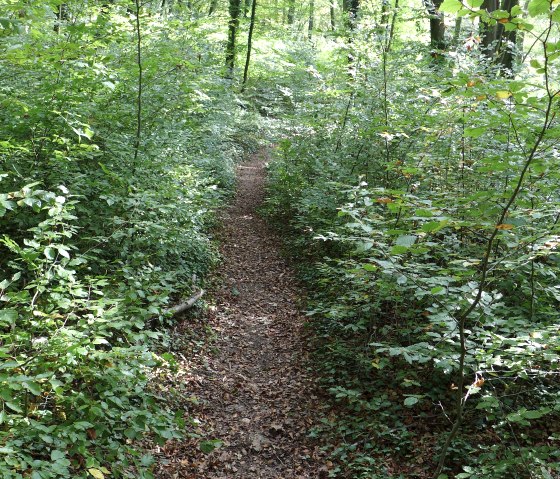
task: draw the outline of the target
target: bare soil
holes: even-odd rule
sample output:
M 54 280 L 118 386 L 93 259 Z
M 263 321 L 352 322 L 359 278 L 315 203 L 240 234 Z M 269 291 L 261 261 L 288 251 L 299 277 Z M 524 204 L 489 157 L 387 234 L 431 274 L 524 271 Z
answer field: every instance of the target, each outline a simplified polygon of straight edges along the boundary
M 207 319 L 216 335 L 213 349 L 185 359 L 180 377 L 190 394 L 187 418 L 196 418 L 195 425 L 201 437 L 171 442 L 159 451 L 157 479 L 185 478 L 211 479 L 298 479 L 327 477 L 327 472 L 317 446 L 307 437 L 317 418 L 318 400 L 315 383 L 308 370 L 303 316 L 298 308 L 298 285 L 290 268 L 279 253 L 279 241 L 256 212 L 264 197 L 266 149 L 262 149 L 238 168 L 238 190 L 235 200 L 224 216 L 221 237 L 223 263 L 220 270 L 221 283 L 212 294 L 216 305 L 210 308 Z M 200 450 L 201 442 L 213 439 L 221 441 L 222 445 L 207 455 Z

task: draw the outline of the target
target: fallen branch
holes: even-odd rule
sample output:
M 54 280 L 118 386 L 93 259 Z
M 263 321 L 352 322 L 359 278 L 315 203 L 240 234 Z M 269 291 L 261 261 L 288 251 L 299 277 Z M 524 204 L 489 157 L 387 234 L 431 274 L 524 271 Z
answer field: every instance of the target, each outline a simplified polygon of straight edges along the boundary
M 186 301 L 164 311 L 165 314 L 170 314 L 174 316 L 178 315 L 183 312 L 193 307 L 196 302 L 205 294 L 205 291 L 202 289 L 192 296 Z

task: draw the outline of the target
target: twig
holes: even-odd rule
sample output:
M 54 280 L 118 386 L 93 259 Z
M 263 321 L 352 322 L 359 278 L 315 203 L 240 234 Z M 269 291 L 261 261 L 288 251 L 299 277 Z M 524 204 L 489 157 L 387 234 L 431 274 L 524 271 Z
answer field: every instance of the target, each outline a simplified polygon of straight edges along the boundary
M 164 311 L 165 314 L 171 314 L 174 316 L 178 315 L 183 312 L 193 307 L 196 302 L 205 294 L 205 291 L 202 289 L 192 296 L 186 301 Z

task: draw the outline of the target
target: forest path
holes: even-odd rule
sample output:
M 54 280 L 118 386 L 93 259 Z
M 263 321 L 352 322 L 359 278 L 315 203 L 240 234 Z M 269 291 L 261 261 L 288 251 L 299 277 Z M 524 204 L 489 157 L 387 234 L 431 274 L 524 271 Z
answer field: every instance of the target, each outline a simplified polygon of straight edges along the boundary
M 189 416 L 200 418 L 203 436 L 223 441 L 223 445 L 209 454 L 202 453 L 196 440 L 168 445 L 163 451 L 168 464 L 159 468 L 158 479 L 176 478 L 183 479 L 297 479 L 326 477 L 326 470 L 320 467 L 318 448 L 311 444 L 307 436 L 316 416 L 317 398 L 313 381 L 306 369 L 306 347 L 302 327 L 304 320 L 297 306 L 297 285 L 292 272 L 279 253 L 279 241 L 255 211 L 264 199 L 265 166 L 268 150 L 261 149 L 238 168 L 238 189 L 236 197 L 223 219 L 221 238 L 223 263 L 221 267 L 221 284 L 214 293 L 216 306 L 211 308 L 209 321 L 217 336 L 213 346 L 218 354 L 202 354 L 189 366 L 188 389 L 197 397 L 196 404 L 189 408 Z

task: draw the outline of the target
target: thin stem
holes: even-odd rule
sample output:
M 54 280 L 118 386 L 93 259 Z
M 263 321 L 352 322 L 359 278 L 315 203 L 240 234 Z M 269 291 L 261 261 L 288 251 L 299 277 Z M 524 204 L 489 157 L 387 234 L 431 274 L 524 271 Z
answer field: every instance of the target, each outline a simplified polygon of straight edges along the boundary
M 142 52 L 142 42 L 140 18 L 140 13 L 141 9 L 139 0 L 135 0 L 135 10 L 136 21 L 135 25 L 136 33 L 136 52 L 138 72 L 137 94 L 136 103 L 137 110 L 136 121 L 136 132 L 134 146 L 134 153 L 132 169 L 133 177 L 136 171 L 141 139 L 142 127 L 142 101 L 143 79 Z
M 481 265 L 480 281 L 475 298 L 468 308 L 459 314 L 457 321 L 459 329 L 460 343 L 459 376 L 457 387 L 456 408 L 457 414 L 454 425 L 447 438 L 442 449 L 437 467 L 433 478 L 437 479 L 443 469 L 448 449 L 455 438 L 461 426 L 464 413 L 465 401 L 463 395 L 466 352 L 466 322 L 470 314 L 476 309 L 480 302 L 486 285 L 490 259 L 495 240 L 500 230 L 496 227 L 488 239 L 484 256 Z M 553 118 L 552 112 L 553 96 L 549 96 L 548 103 L 543 124 L 532 147 L 513 191 L 507 203 L 503 208 L 496 225 L 497 226 L 503 223 L 522 189 L 525 177 L 535 157 L 539 147 Z

